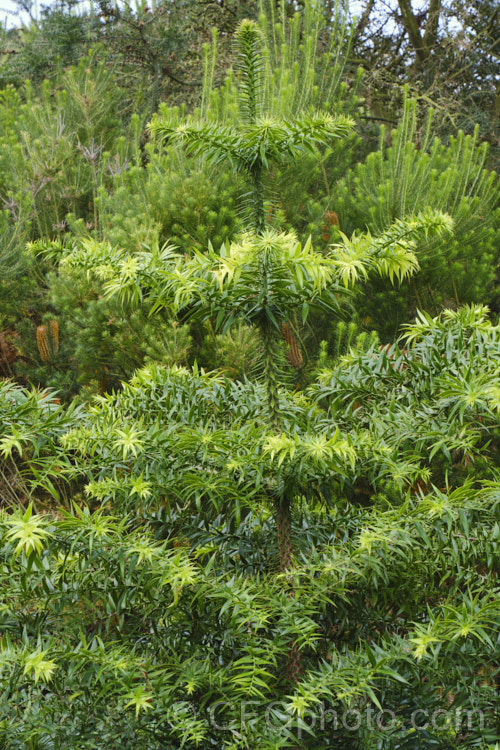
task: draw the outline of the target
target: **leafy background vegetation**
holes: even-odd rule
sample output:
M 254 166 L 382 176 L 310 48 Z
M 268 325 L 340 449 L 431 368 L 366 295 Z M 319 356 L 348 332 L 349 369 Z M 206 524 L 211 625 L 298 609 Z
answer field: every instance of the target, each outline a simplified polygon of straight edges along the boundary
M 500 391 L 498 122 L 498 12 L 493 3 L 363 4 L 355 9 L 335 3 L 168 2 L 115 6 L 105 0 L 83 11 L 71 3 L 46 8 L 23 26 L 2 27 L 0 43 L 0 560 L 0 748 L 10 749 L 182 748 L 477 748 L 493 750 L 499 746 Z

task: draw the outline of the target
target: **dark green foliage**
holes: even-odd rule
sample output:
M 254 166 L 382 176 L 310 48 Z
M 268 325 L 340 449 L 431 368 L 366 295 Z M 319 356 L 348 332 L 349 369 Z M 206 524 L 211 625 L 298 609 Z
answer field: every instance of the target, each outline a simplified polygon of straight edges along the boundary
M 315 374 L 320 370 L 328 366 L 333 366 L 343 357 L 347 356 L 351 352 L 373 350 L 379 345 L 379 339 L 377 333 L 373 331 L 362 330 L 361 326 L 353 320 L 346 322 L 342 320 L 340 321 L 331 322 L 328 327 L 324 326 L 323 330 L 326 337 L 319 343 L 319 355 L 316 364 Z
M 29 236 L 30 224 L 26 216 L 26 205 L 22 207 L 11 196 L 10 201 L 5 201 L 10 208 L 0 211 L 0 273 L 1 283 L 4 288 L 7 281 L 17 277 L 29 266 L 29 261 L 24 250 L 24 246 Z M 24 208 L 24 217 L 22 214 Z
M 18 513 L 1 517 L 5 585 L 12 594 L 3 612 L 3 699 L 20 706 L 25 695 L 30 695 L 29 707 L 2 725 L 7 746 L 17 734 L 26 742 L 40 727 L 57 746 L 78 735 L 83 748 L 93 748 L 100 731 L 133 739 L 134 747 L 158 748 L 217 744 L 230 749 L 232 729 L 262 748 L 356 746 L 364 750 L 429 747 L 487 747 L 500 737 L 495 723 L 498 615 L 498 469 L 488 458 L 498 449 L 498 391 L 489 378 L 498 366 L 499 330 L 488 322 L 483 309 L 468 309 L 433 320 L 423 317 L 408 331 L 406 355 L 395 349 L 351 355 L 309 392 L 309 398 L 279 390 L 280 407 L 285 433 L 277 435 L 268 421 L 265 389 L 200 372 L 151 366 L 137 374 L 121 393 L 105 397 L 61 438 L 95 511 L 78 509 L 57 518 Z M 295 597 L 288 596 L 278 569 L 271 500 L 283 484 L 298 497 L 292 530 L 297 556 L 293 569 Z M 302 657 L 302 674 L 294 687 L 282 678 L 291 639 L 296 641 Z M 416 710 L 439 711 L 452 719 L 448 728 L 439 721 L 415 733 L 410 717 Z M 381 707 L 394 712 L 397 722 L 382 730 L 375 721 Z M 359 728 L 348 730 L 341 723 L 346 709 L 359 711 Z M 320 720 L 325 709 L 338 712 L 340 727 Z M 242 723 L 241 706 L 255 714 L 253 721 Z M 114 519 L 103 509 L 111 502 L 121 520 Z M 302 720 L 313 721 L 313 734 L 301 730 Z M 265 720 L 270 704 L 277 712 L 272 723 Z M 476 399 L 470 400 L 470 384 L 476 383 Z M 86 716 L 89 701 L 98 709 Z M 68 722 L 56 721 L 69 710 Z
M 55 77 L 62 67 L 78 64 L 79 60 L 88 53 L 90 44 L 97 39 L 98 28 L 93 19 L 74 11 L 76 3 L 71 0 L 64 0 L 55 7 L 42 7 L 39 21 L 21 29 L 13 28 L 4 36 L 0 49 L 2 54 L 0 66 L 0 83 L 2 87 L 8 84 L 22 85 L 27 78 L 37 83 L 48 77 Z
M 234 30 L 234 19 L 228 28 L 226 16 L 230 14 L 231 7 L 215 15 L 206 4 L 190 0 L 156 3 L 150 7 L 145 3 L 115 5 L 106 0 L 102 0 L 91 7 L 69 0 L 64 0 L 53 7 L 43 7 L 38 21 L 32 20 L 28 27 L 10 30 L 0 38 L 0 85 L 11 83 L 21 86 L 26 78 L 36 82 L 56 78 L 62 69 L 78 63 L 80 59 L 92 53 L 108 68 L 114 69 L 122 94 L 122 104 L 128 109 L 141 110 L 145 119 L 156 110 L 159 102 L 166 97 L 172 104 L 188 101 L 191 106 L 197 101 L 202 84 L 203 43 L 210 39 L 209 16 L 224 33 Z
M 273 172 L 271 180 L 271 194 L 274 199 L 270 209 L 272 221 L 279 225 L 292 228 L 301 235 L 311 235 L 316 246 L 324 246 L 337 239 L 336 225 L 337 219 L 335 195 L 335 185 L 355 162 L 357 138 L 352 135 L 338 144 L 333 144 L 324 150 L 319 161 L 305 156 L 295 165 L 278 168 Z
M 0 477 L 1 507 L 27 503 L 34 491 L 39 498 L 54 493 L 58 500 L 65 500 L 64 483 L 60 484 L 58 474 L 69 467 L 69 460 L 62 455 L 58 455 L 55 445 L 55 440 L 70 428 L 77 426 L 82 415 L 81 411 L 74 405 L 63 409 L 53 393 L 46 391 L 28 390 L 2 380 L 0 384 L 0 406 L 2 417 L 0 428 Z M 60 495 L 56 492 L 55 485 L 60 485 Z
M 415 472 L 414 481 L 428 487 L 431 482 L 436 486 L 460 484 L 467 477 L 495 478 L 498 459 L 497 401 L 499 394 L 493 373 L 497 370 L 500 355 L 498 344 L 499 329 L 488 321 L 486 307 L 462 307 L 457 313 L 449 310 L 436 319 L 422 313 L 406 334 L 399 346 L 374 347 L 365 353 L 350 351 L 330 373 L 326 370 L 321 377 L 323 384 L 318 390 L 329 403 L 332 415 L 341 425 L 344 418 L 354 422 L 358 429 L 366 429 L 374 442 L 378 433 L 387 446 L 407 450 L 408 468 Z M 414 414 L 410 411 L 414 403 L 419 405 Z M 391 462 L 388 451 L 388 474 Z M 390 421 L 394 428 L 386 430 Z M 462 432 L 461 425 L 470 426 Z
M 0 233 L 2 241 L 0 264 L 2 283 L 0 302 L 0 327 L 20 351 L 21 358 L 6 374 L 15 372 L 37 384 L 54 386 L 67 394 L 75 391 L 77 368 L 74 364 L 69 320 L 60 317 L 61 304 L 56 300 L 54 308 L 49 298 L 46 277 L 51 268 L 50 263 L 34 263 L 25 248 L 27 242 L 37 237 L 63 236 L 68 227 L 68 211 L 90 230 L 98 225 L 96 198 L 99 185 L 112 179 L 107 164 L 123 163 L 134 148 L 134 142 L 126 146 L 118 115 L 120 94 L 110 71 L 91 58 L 80 60 L 78 66 L 58 74 L 53 82 L 46 81 L 40 90 L 34 90 L 29 81 L 19 93 L 10 87 L 0 93 L 0 119 L 2 126 L 0 141 L 0 193 L 4 208 L 0 216 Z M 61 347 L 57 355 L 48 365 L 40 360 L 36 339 L 36 327 L 55 316 L 61 329 Z M 13 276 L 18 279 L 17 286 L 7 280 Z

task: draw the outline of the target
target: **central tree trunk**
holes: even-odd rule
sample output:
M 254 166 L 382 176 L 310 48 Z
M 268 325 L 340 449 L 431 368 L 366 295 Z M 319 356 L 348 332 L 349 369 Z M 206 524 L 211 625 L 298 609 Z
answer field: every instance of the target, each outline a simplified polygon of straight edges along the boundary
M 263 347 L 264 373 L 266 385 L 269 415 L 273 429 L 278 433 L 281 429 L 281 417 L 279 399 L 279 391 L 278 348 L 276 332 L 272 328 L 264 312 L 260 321 L 260 330 Z M 281 497 L 275 499 L 274 504 L 275 519 L 276 523 L 280 572 L 285 573 L 292 570 L 294 561 L 292 531 L 291 503 L 284 492 Z M 286 658 L 286 678 L 292 684 L 296 684 L 299 680 L 302 669 L 302 657 L 297 644 L 290 640 L 289 648 Z M 288 596 L 291 598 L 296 596 L 293 580 L 289 575 L 288 580 Z
M 292 569 L 294 557 L 293 551 L 292 528 L 292 524 L 290 503 L 288 499 L 284 498 L 275 501 L 275 509 L 278 543 L 280 569 L 283 574 Z M 289 645 L 289 649 L 286 659 L 286 674 L 288 681 L 292 684 L 297 684 L 303 670 L 302 657 L 298 645 L 291 641 Z M 296 596 L 295 588 L 291 577 L 288 582 L 288 594 L 291 598 Z

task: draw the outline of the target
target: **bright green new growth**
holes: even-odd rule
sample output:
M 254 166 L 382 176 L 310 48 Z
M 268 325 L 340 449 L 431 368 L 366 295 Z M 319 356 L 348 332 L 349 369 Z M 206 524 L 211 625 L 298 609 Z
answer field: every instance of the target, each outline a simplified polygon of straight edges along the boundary
M 412 318 L 417 309 L 428 309 L 436 313 L 441 307 L 491 299 L 498 256 L 498 178 L 486 169 L 487 144 L 479 145 L 477 131 L 467 136 L 460 132 L 446 145 L 432 135 L 432 111 L 428 117 L 423 135 L 419 137 L 417 127 L 416 102 L 406 99 L 401 120 L 389 139 L 383 128 L 380 137 L 379 148 L 348 172 L 332 192 L 332 205 L 338 213 L 341 225 L 347 233 L 368 228 L 375 234 L 386 230 L 395 220 L 407 218 L 408 214 L 432 209 L 448 213 L 454 220 L 454 236 L 444 244 L 432 237 L 424 238 L 418 243 L 417 251 L 421 272 L 399 291 L 390 289 L 382 282 L 371 282 L 359 298 L 359 309 L 387 336 L 395 335 L 400 325 Z
M 495 175 L 485 169 L 487 144 L 478 145 L 477 132 L 467 137 L 461 132 L 446 146 L 436 137 L 432 137 L 432 109 L 428 116 L 422 136 L 417 137 L 417 122 L 416 101 L 406 98 L 400 123 L 393 133 L 388 147 L 385 127 L 381 128 L 379 148 L 368 156 L 365 163 L 358 165 L 346 179 L 346 184 L 342 186 L 342 199 L 348 201 L 348 190 L 352 192 L 351 200 L 360 202 L 367 212 L 374 230 L 381 231 L 397 219 L 403 217 L 418 207 L 430 206 L 454 214 L 458 211 L 457 222 L 471 222 L 471 218 L 464 212 L 463 201 L 467 198 L 481 202 L 481 211 L 494 204 L 493 188 Z
M 346 289 L 359 279 L 367 277 L 370 270 L 400 281 L 414 272 L 419 266 L 413 251 L 420 236 L 450 231 L 451 223 L 444 215 L 428 212 L 412 219 L 398 221 L 377 238 L 367 235 L 350 240 L 343 235 L 343 245 L 333 248 L 332 254 L 313 253 L 309 239 L 302 247 L 293 234 L 280 234 L 266 227 L 264 195 L 266 173 L 272 165 L 296 159 L 303 152 L 317 155 L 319 147 L 350 133 L 353 123 L 352 119 L 323 112 L 298 113 L 292 118 L 278 118 L 267 115 L 265 93 L 271 73 L 262 50 L 262 34 L 254 22 L 245 19 L 235 33 L 239 120 L 238 124 L 221 124 L 215 121 L 190 119 L 180 123 L 157 116 L 151 123 L 151 131 L 170 145 L 180 144 L 188 154 L 201 158 L 215 166 L 227 160 L 236 172 L 243 174 L 248 182 L 247 204 L 249 223 L 253 230 L 239 241 L 222 248 L 219 256 L 210 249 L 206 254 L 196 253 L 190 261 L 175 254 L 172 247 L 151 251 L 145 250 L 133 256 L 90 244 L 82 255 L 72 253 L 67 262 L 98 271 L 109 294 L 118 294 L 129 301 L 143 299 L 146 289 L 154 307 L 167 306 L 177 312 L 185 308 L 199 319 L 216 316 L 216 327 L 226 330 L 243 318 L 257 326 L 263 345 L 263 367 L 268 390 L 270 412 L 275 425 L 279 427 L 277 343 L 281 335 L 281 327 L 299 313 L 304 324 L 312 305 L 336 307 L 335 291 L 341 282 Z
M 268 0 L 262 1 L 259 22 L 265 42 L 266 88 L 265 96 L 270 113 L 292 116 L 297 112 L 319 107 L 329 110 L 345 105 L 346 85 L 343 80 L 355 29 L 347 24 L 341 3 L 337 0 L 323 8 L 321 3 L 307 2 L 288 19 L 286 11 L 286 3 L 282 0 L 278 3 Z M 328 32 L 326 20 L 329 14 Z
M 201 158 L 215 167 L 225 161 L 246 178 L 249 187 L 247 195 L 248 224 L 253 229 L 233 243 L 223 245 L 218 254 L 210 247 L 206 253 L 196 252 L 188 260 L 168 244 L 160 250 L 156 244 L 133 255 L 92 241 L 83 242 L 83 249 L 66 255 L 63 262 L 98 276 L 109 295 L 117 295 L 128 303 L 148 301 L 154 310 L 164 307 L 199 321 L 214 320 L 216 330 L 226 331 L 243 320 L 256 326 L 262 345 L 262 365 L 270 423 L 277 433 L 282 429 L 283 419 L 280 404 L 280 361 L 281 337 L 287 335 L 297 316 L 305 323 L 312 308 L 336 309 L 341 288 L 348 289 L 372 272 L 400 281 L 414 273 L 419 266 L 413 250 L 420 236 L 450 232 L 452 223 L 446 215 L 430 212 L 396 222 L 379 236 L 341 237 L 344 243 L 323 254 L 313 251 L 310 239 L 302 244 L 293 233 L 280 233 L 266 225 L 265 204 L 265 176 L 272 165 L 294 160 L 304 152 L 317 156 L 319 147 L 351 133 L 352 119 L 323 112 L 299 112 L 292 118 L 269 116 L 265 98 L 267 69 L 259 29 L 253 21 L 241 21 L 235 35 L 239 121 L 234 124 L 190 119 L 180 123 L 157 116 L 151 124 L 151 131 L 170 145 L 180 144 L 189 155 Z M 281 570 L 292 567 L 291 510 L 292 497 L 285 486 L 274 498 Z
M 261 0 L 259 5 L 258 30 L 258 42 L 262 55 L 257 67 L 262 77 L 259 83 L 264 109 L 268 116 L 280 118 L 294 117 L 297 112 L 319 110 L 332 111 L 352 108 L 361 71 L 357 73 L 352 92 L 348 92 L 344 79 L 355 28 L 346 22 L 345 14 L 340 2 L 336 1 L 325 10 L 320 3 L 306 2 L 299 8 L 292 8 L 285 0 Z M 214 76 L 217 54 L 217 35 L 214 30 L 213 44 L 205 46 L 205 69 L 200 116 L 226 123 L 238 120 L 238 78 L 230 71 L 221 88 L 214 88 Z
M 416 242 L 421 236 L 450 234 L 452 223 L 446 215 L 427 213 L 406 221 L 400 221 L 379 237 L 359 236 L 332 247 L 329 253 L 319 253 L 313 249 L 310 240 L 302 245 L 293 233 L 279 233 L 269 227 L 261 235 L 250 232 L 245 234 L 235 243 L 223 245 L 217 253 L 211 248 L 205 253 L 197 252 L 187 259 L 170 246 L 147 248 L 133 256 L 102 243 L 87 241 L 78 249 L 72 248 L 63 255 L 62 264 L 96 276 L 102 280 L 104 291 L 110 296 L 117 296 L 128 304 L 147 303 L 154 310 L 164 306 L 177 314 L 187 314 L 195 320 L 215 319 L 216 329 L 226 331 L 242 320 L 256 325 L 265 345 L 268 338 L 280 338 L 282 325 L 298 315 L 304 324 L 311 310 L 338 310 L 338 294 L 372 273 L 402 280 L 419 268 L 414 252 Z M 279 374 L 273 374 L 272 393 L 276 391 Z M 268 374 L 277 362 L 269 357 Z M 275 394 L 270 401 L 277 402 Z
M 345 236 L 343 245 L 324 255 L 313 251 L 310 240 L 302 245 L 293 233 L 279 233 L 266 226 L 265 203 L 265 175 L 272 165 L 295 159 L 305 152 L 316 156 L 319 147 L 350 133 L 353 123 L 352 119 L 323 112 L 297 113 L 293 118 L 273 117 L 267 113 L 264 94 L 269 73 L 261 47 L 261 35 L 255 22 L 244 20 L 235 32 L 239 120 L 237 124 L 221 124 L 215 121 L 191 120 L 179 123 L 159 117 L 152 119 L 151 131 L 170 145 L 181 144 L 189 155 L 201 158 L 215 167 L 227 160 L 237 173 L 242 173 L 248 182 L 247 205 L 248 224 L 253 230 L 231 245 L 223 246 L 218 255 L 211 248 L 204 254 L 197 251 L 191 259 L 178 255 L 171 246 L 143 250 L 133 256 L 88 241 L 83 252 L 67 255 L 66 262 L 98 274 L 109 294 L 117 294 L 128 302 L 149 299 L 155 309 L 164 306 L 178 314 L 182 311 L 199 320 L 216 319 L 215 328 L 226 331 L 242 320 L 255 325 L 262 343 L 262 368 L 266 389 L 270 422 L 276 432 L 282 429 L 279 389 L 281 379 L 280 356 L 282 330 L 299 314 L 304 325 L 312 307 L 336 309 L 340 280 L 346 289 L 371 270 L 400 280 L 414 272 L 418 266 L 413 251 L 415 240 L 421 233 L 439 233 L 452 227 L 446 216 L 428 213 L 406 222 L 400 221 L 375 240 L 368 236 L 349 240 Z M 291 506 L 292 498 L 285 488 L 274 498 L 281 570 L 292 567 Z M 289 665 L 287 670 L 291 679 L 296 681 L 298 666 Z
M 330 139 L 346 136 L 351 130 L 354 121 L 344 116 L 333 116 L 318 111 L 291 119 L 269 115 L 264 97 L 266 82 L 260 32 L 254 21 L 244 20 L 235 33 L 237 52 L 236 66 L 238 90 L 238 105 L 240 121 L 238 125 L 222 124 L 212 121 L 189 120 L 180 124 L 156 116 L 150 126 L 152 133 L 172 144 L 181 143 L 189 154 L 201 157 L 209 163 L 218 164 L 227 159 L 235 170 L 244 174 L 249 182 L 249 190 L 246 203 L 250 225 L 258 232 L 262 232 L 266 224 L 264 201 L 265 194 L 264 175 L 273 163 L 280 163 L 287 159 L 293 160 L 305 151 L 315 153 L 317 146 L 328 143 Z

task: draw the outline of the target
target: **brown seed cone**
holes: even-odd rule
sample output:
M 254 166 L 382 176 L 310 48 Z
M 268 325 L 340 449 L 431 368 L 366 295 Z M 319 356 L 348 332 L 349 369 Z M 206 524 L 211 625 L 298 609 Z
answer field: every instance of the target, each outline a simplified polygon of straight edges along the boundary
M 49 347 L 48 334 L 48 330 L 46 325 L 39 325 L 36 330 L 36 336 L 37 344 L 41 359 L 45 363 L 49 362 L 50 358 Z
M 331 226 L 339 226 L 339 219 L 337 213 L 334 211 L 326 211 L 325 214 L 325 223 L 327 223 Z
M 50 362 L 57 354 L 59 347 L 59 325 L 56 320 L 52 320 L 48 324 L 44 324 L 37 327 L 36 336 L 38 348 L 42 361 L 46 363 Z
M 282 331 L 283 337 L 288 346 L 287 357 L 288 361 L 293 367 L 297 368 L 301 367 L 303 363 L 303 359 L 297 340 L 289 323 L 285 322 L 282 325 Z
M 50 341 L 51 340 L 52 355 L 55 356 L 59 349 L 59 325 L 57 320 L 53 320 L 49 322 Z
M 330 240 L 333 226 L 339 226 L 340 222 L 337 213 L 333 211 L 326 211 L 324 215 L 324 222 L 322 228 L 322 236 L 324 241 Z

